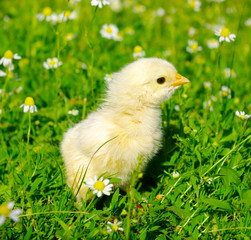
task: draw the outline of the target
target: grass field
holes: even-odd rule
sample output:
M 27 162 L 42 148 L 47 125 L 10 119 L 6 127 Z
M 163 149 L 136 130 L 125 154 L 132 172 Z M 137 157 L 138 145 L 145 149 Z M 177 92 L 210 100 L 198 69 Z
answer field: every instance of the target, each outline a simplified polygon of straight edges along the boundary
M 90 0 L 75 1 L 57 0 L 53 1 L 1 0 L 0 5 L 0 58 L 4 57 L 0 66 L 0 220 L 0 239 L 7 239 L 166 239 L 251 239 L 251 188 L 250 165 L 251 161 L 250 120 L 248 116 L 251 112 L 251 67 L 251 8 L 248 0 L 197 1 L 173 0 L 167 1 L 113 0 L 111 6 L 93 7 Z M 170 100 L 162 104 L 163 147 L 150 163 L 144 175 L 137 184 L 132 184 L 130 195 L 115 188 L 110 196 L 96 197 L 79 205 L 66 183 L 64 166 L 60 151 L 60 144 L 64 132 L 96 109 L 103 100 L 106 84 L 104 78 L 119 70 L 128 63 L 134 61 L 135 54 L 147 57 L 155 56 L 166 59 L 174 64 L 179 73 L 191 80 L 191 84 L 182 85 Z M 11 212 L 5 205 L 11 201 L 15 202 L 14 209 L 20 209 L 17 223 L 7 216 Z M 37 112 L 24 112 L 23 103 L 37 106 Z M 105 35 L 100 32 L 104 24 L 115 24 L 115 29 L 109 25 Z M 235 111 L 245 111 L 247 115 L 241 113 L 238 117 Z M 217 30 L 224 40 L 219 42 L 220 36 L 216 35 Z M 142 174 L 135 171 L 135 178 Z M 231 37 L 227 43 L 225 37 Z

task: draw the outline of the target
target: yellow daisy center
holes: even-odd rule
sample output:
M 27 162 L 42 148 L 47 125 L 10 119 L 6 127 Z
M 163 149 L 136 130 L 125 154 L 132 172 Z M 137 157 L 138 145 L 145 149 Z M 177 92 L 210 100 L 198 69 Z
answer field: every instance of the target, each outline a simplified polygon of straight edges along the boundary
M 128 33 L 133 33 L 133 28 L 131 27 L 126 27 L 125 32 Z
M 228 91 L 222 91 L 222 95 L 225 97 L 228 96 L 229 92 L 228 94 Z
M 223 28 L 221 31 L 220 35 L 224 37 L 229 37 L 230 33 L 229 29 L 227 28 Z
M 4 58 L 9 59 L 13 59 L 14 58 L 14 54 L 13 53 L 11 50 L 7 50 L 4 55 Z
M 137 53 L 142 52 L 142 48 L 140 46 L 136 46 L 135 48 L 134 46 L 134 52 Z
M 56 63 L 52 58 L 49 63 L 49 65 L 54 66 Z
M 52 9 L 50 7 L 46 7 L 42 10 L 42 14 L 45 16 L 51 16 L 52 12 Z
M 68 33 L 67 36 L 67 38 L 73 38 L 74 36 L 74 34 L 72 33 Z
M 94 185 L 94 188 L 99 191 L 103 191 L 105 187 L 105 184 L 101 181 L 98 180 Z
M 117 225 L 113 225 L 112 228 L 116 233 L 118 230 L 118 226 Z
M 240 117 L 243 121 L 245 117 L 245 115 L 240 115 Z
M 190 1 L 188 5 L 189 5 L 190 8 L 195 8 L 196 3 L 194 2 L 196 1 Z
M 108 33 L 112 33 L 112 29 L 109 27 L 107 27 L 106 32 Z
M 7 73 L 7 77 L 10 79 L 13 79 L 14 77 L 14 75 L 12 71 L 10 71 Z
M 8 204 L 7 203 L 3 203 L 0 207 L 0 216 L 3 215 L 6 217 L 8 217 L 10 212 L 10 209 L 8 209 Z
M 196 51 L 198 48 L 198 44 L 196 43 L 194 43 L 190 46 L 193 51 Z
M 34 106 L 35 104 L 34 99 L 31 97 L 27 97 L 25 100 L 24 104 L 30 106 Z
M 71 13 L 70 11 L 65 11 L 64 16 L 68 18 L 70 17 Z
M 108 78 L 112 78 L 112 75 L 110 74 L 108 74 Z

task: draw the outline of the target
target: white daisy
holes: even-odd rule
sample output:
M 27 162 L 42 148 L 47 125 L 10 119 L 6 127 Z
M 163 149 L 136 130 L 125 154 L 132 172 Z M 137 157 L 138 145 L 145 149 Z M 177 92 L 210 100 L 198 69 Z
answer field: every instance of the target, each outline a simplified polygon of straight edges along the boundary
M 207 41 L 207 45 L 210 49 L 214 49 L 219 47 L 219 43 L 218 40 L 214 39 L 210 39 Z
M 4 22 L 8 22 L 10 19 L 11 18 L 7 15 L 6 14 L 3 18 Z
M 68 10 L 66 11 L 65 11 L 58 15 L 58 18 L 59 22 L 66 22 L 68 20 L 73 20 L 77 18 L 77 13 L 76 11 L 72 11 L 72 12 Z
M 111 3 L 107 0 L 92 0 L 91 2 L 91 6 L 99 6 L 97 7 L 102 8 L 103 5 L 108 5 Z
M 231 98 L 231 90 L 226 86 L 222 86 L 220 93 L 221 96 Z
M 220 37 L 219 40 L 219 42 L 225 41 L 227 42 L 234 41 L 236 37 L 236 35 L 232 33 L 229 32 L 231 31 L 227 28 L 221 28 L 223 29 L 219 29 L 218 31 L 215 31 L 215 35 Z
M 210 99 L 215 102 L 217 101 L 217 98 L 215 96 L 211 95 Z
M 225 77 L 226 78 L 230 78 L 231 77 L 235 78 L 236 76 L 236 74 L 233 69 L 228 68 L 224 68 L 226 69 L 223 69 L 223 73 Z
M 243 111 L 236 111 L 235 114 L 237 116 L 242 119 L 242 120 L 247 119 L 251 117 L 251 115 L 245 114 L 245 112 Z
M 0 77 L 3 77 L 7 75 L 4 71 L 0 70 Z
M 116 41 L 122 41 L 123 39 L 123 35 L 119 32 L 116 36 L 115 35 L 113 39 Z
M 189 36 L 191 37 L 195 35 L 196 31 L 197 30 L 193 27 L 190 27 L 188 33 Z
M 201 2 L 197 0 L 188 0 L 188 4 L 189 8 L 190 8 L 197 12 L 200 11 Z
M 205 182 L 206 183 L 210 185 L 212 182 L 214 180 L 210 177 L 211 178 L 207 177 L 202 178 L 201 176 L 200 182 L 203 186 Z
M 81 0 L 69 0 L 69 4 L 70 6 L 74 6 L 79 2 L 81 2 Z
M 115 12 L 120 12 L 123 8 L 123 6 L 120 0 L 110 0 L 110 8 Z
M 170 16 L 167 16 L 165 19 L 166 23 L 170 24 L 173 20 Z
M 57 67 L 62 65 L 62 62 L 60 61 L 58 61 L 58 59 L 54 57 L 55 58 L 49 58 L 46 60 L 47 61 L 43 63 L 44 68 L 49 69 L 57 68 Z
M 97 194 L 97 197 L 101 197 L 103 193 L 104 194 L 109 196 L 110 194 L 111 189 L 112 191 L 113 184 L 109 184 L 109 179 L 105 179 L 104 181 L 102 176 L 98 181 L 96 174 L 92 180 L 90 177 L 89 181 L 86 182 L 86 185 L 93 190 L 93 194 Z
M 56 25 L 54 24 L 58 23 L 62 21 L 62 15 L 60 18 L 59 15 L 57 13 L 53 12 L 50 16 L 48 16 L 45 18 L 47 22 L 51 22 L 51 24 Z
M 104 24 L 102 27 L 102 29 L 100 31 L 102 37 L 109 39 L 114 39 L 118 34 L 119 30 L 116 25 L 112 24 Z
M 203 84 L 205 89 L 211 90 L 211 82 L 204 82 Z
M 16 94 L 20 93 L 23 89 L 22 86 L 17 87 L 19 88 L 13 88 L 13 91 L 12 92 Z
M 179 105 L 175 105 L 174 109 L 176 110 L 174 111 L 180 111 L 180 109 Z
M 71 110 L 70 111 L 69 109 L 68 114 L 75 116 L 79 114 L 79 111 L 75 109 Z
M 0 114 L 2 114 L 2 109 L 0 109 Z
M 151 16 L 156 17 L 163 17 L 165 14 L 165 10 L 163 8 L 159 8 L 151 14 L 153 15 Z
M 31 97 L 26 97 L 24 104 L 23 104 L 19 107 L 24 109 L 23 110 L 25 113 L 29 111 L 31 112 L 29 113 L 33 113 L 34 111 L 37 112 L 37 108 L 35 104 L 34 99 Z
M 202 47 L 198 45 L 198 42 L 193 40 L 189 40 L 188 43 L 188 47 L 186 48 L 187 52 L 188 52 L 192 53 L 197 52 L 202 50 Z
M 179 172 L 175 171 L 172 173 L 172 177 L 174 178 L 178 178 L 180 176 Z
M 12 210 L 14 207 L 15 203 L 12 201 L 11 201 L 7 203 L 2 203 L 4 204 L 0 205 L 0 226 L 4 224 L 5 220 L 9 217 L 11 219 L 15 222 L 18 222 L 19 220 L 19 216 L 22 212 L 21 209 L 16 209 Z
M 110 225 L 107 226 L 107 232 L 112 232 L 112 231 L 116 232 L 119 231 L 123 231 L 125 230 L 121 227 L 118 226 L 122 224 L 122 221 L 118 221 L 116 218 L 114 221 L 114 223 L 113 223 L 109 221 L 106 223 Z
M 108 82 L 112 81 L 113 77 L 112 74 L 106 74 L 104 78 L 105 81 Z
M 210 108 L 209 109 L 212 113 L 213 109 L 212 101 L 210 98 L 208 101 L 204 101 L 203 104 L 203 106 L 206 110 L 206 108 Z
M 143 5 L 138 4 L 133 7 L 133 12 L 136 13 L 143 13 L 145 11 L 146 7 Z
M 52 15 L 52 9 L 49 7 L 45 7 L 42 11 L 42 12 L 37 14 L 36 17 L 39 21 L 43 21 L 47 17 Z
M 133 57 L 136 58 L 140 58 L 145 56 L 145 52 L 141 46 L 138 45 L 134 47 L 133 52 Z
M 87 65 L 83 62 L 81 63 L 81 67 L 84 71 L 85 70 L 87 69 Z
M 0 60 L 0 66 L 2 63 L 4 67 L 9 66 L 9 71 L 12 71 L 14 68 L 14 66 L 12 62 L 14 58 L 15 59 L 18 60 L 22 58 L 16 53 L 14 55 L 13 52 L 11 50 L 7 50 L 4 54 L 4 55 Z
M 245 25 L 249 27 L 251 26 L 251 18 L 249 18 L 245 21 Z
M 168 50 L 163 51 L 163 55 L 164 57 L 168 57 L 172 55 L 172 50 L 168 49 Z
M 65 41 L 70 41 L 75 38 L 76 38 L 77 34 L 71 33 L 67 33 L 65 37 L 64 38 Z

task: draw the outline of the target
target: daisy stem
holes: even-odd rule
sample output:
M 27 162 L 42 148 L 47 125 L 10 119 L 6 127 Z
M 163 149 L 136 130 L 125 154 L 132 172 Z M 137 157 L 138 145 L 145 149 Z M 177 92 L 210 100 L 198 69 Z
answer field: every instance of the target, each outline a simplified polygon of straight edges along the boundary
M 215 75 L 214 81 L 216 84 L 217 77 L 218 79 L 218 74 L 220 67 L 220 63 L 221 57 L 220 59 L 221 55 L 221 50 L 223 43 L 224 42 L 220 42 L 219 48 L 218 49 L 218 53 L 216 62 L 216 66 Z
M 31 112 L 29 111 L 28 110 L 29 114 L 29 118 L 28 116 L 29 120 L 29 124 L 27 136 L 27 143 L 29 144 L 30 135 L 31 125 Z
M 59 68 L 57 68 L 56 71 L 56 82 L 58 90 L 58 96 L 60 95 L 60 91 L 61 83 L 59 75 Z M 60 44 L 59 33 L 58 31 L 56 32 L 57 38 L 57 58 L 59 62 L 60 59 Z
M 93 197 L 87 206 L 85 210 L 87 213 L 89 209 L 91 207 L 93 202 L 95 199 L 94 197 Z

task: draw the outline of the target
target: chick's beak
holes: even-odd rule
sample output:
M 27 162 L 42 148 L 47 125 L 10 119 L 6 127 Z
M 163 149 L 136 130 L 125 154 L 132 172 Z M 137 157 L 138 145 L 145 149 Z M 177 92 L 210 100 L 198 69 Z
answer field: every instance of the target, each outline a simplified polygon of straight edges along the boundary
M 187 83 L 190 82 L 189 80 L 178 73 L 176 73 L 176 81 L 172 83 L 169 87 L 173 86 L 174 87 L 182 85 Z

